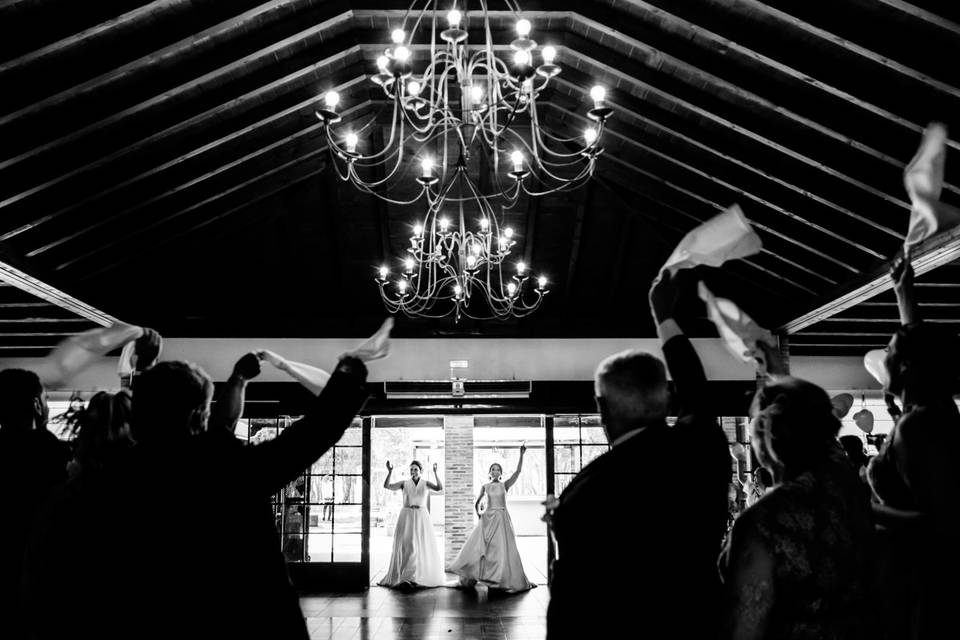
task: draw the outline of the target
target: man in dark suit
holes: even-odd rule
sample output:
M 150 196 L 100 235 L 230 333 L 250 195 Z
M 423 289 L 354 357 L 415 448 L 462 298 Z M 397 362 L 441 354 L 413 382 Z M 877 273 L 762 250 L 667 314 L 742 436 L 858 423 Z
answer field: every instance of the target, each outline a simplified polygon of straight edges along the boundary
M 250 447 L 233 436 L 232 429 L 243 405 L 243 386 L 259 372 L 259 360 L 251 353 L 240 360 L 218 405 L 231 409 L 211 419 L 212 380 L 199 368 L 186 362 L 161 362 L 141 374 L 135 382 L 133 436 L 137 444 L 125 459 L 88 482 L 83 492 L 82 518 L 69 518 L 69 533 L 64 525 L 48 528 L 75 545 L 57 544 L 57 538 L 39 542 L 36 555 L 50 565 L 49 554 L 66 548 L 50 572 L 30 588 L 32 604 L 43 607 L 44 594 L 55 592 L 59 578 L 82 585 L 68 609 L 37 623 L 35 638 L 60 638 L 65 633 L 83 637 L 116 638 L 309 638 L 297 596 L 289 581 L 269 498 L 304 471 L 341 438 L 366 399 L 364 362 L 387 355 L 390 321 L 374 338 L 359 349 L 342 357 L 327 383 L 303 417 L 269 441 Z
M 611 450 L 585 467 L 558 498 L 548 497 L 546 517 L 557 543 L 547 621 L 549 639 L 595 637 L 643 637 L 706 638 L 714 635 L 720 584 L 716 564 L 726 525 L 730 466 L 726 438 L 708 402 L 706 378 L 698 356 L 673 317 L 680 291 L 666 272 L 650 292 L 651 307 L 676 392 L 674 404 L 679 420 L 670 428 L 666 423 L 670 401 L 664 365 L 655 356 L 635 350 L 613 355 L 599 365 L 595 380 L 597 402 Z

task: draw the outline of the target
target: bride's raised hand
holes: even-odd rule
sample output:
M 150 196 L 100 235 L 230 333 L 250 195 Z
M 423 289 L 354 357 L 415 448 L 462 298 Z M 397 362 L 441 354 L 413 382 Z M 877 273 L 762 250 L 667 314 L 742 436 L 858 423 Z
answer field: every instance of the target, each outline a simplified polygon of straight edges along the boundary
M 392 472 L 393 468 L 394 468 L 390 461 L 386 461 L 386 467 L 388 470 L 388 472 Z

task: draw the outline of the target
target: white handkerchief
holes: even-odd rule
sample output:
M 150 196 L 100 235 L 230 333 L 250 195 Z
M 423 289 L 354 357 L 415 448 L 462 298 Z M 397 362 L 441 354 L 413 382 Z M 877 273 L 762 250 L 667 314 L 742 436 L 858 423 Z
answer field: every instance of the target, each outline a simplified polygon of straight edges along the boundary
M 734 204 L 723 212 L 710 219 L 688 233 L 677 246 L 661 270 L 669 269 L 672 275 L 679 269 L 703 265 L 718 267 L 728 260 L 744 257 L 758 253 L 762 248 L 762 242 L 759 236 L 754 232 L 739 206 Z
M 912 204 L 908 233 L 905 242 L 906 246 L 914 245 L 935 234 L 949 229 L 960 224 L 960 211 L 939 201 L 942 190 L 946 151 L 947 129 L 942 123 L 932 123 L 926 128 L 919 150 L 904 171 L 904 184 Z
M 709 290 L 704 283 L 700 282 L 698 286 L 699 297 L 705 302 L 709 317 L 715 324 L 722 339 L 734 356 L 746 362 L 752 361 L 758 353 L 757 343 L 761 341 L 771 346 L 776 346 L 776 342 L 771 332 L 756 323 L 734 303 L 727 299 L 715 297 Z

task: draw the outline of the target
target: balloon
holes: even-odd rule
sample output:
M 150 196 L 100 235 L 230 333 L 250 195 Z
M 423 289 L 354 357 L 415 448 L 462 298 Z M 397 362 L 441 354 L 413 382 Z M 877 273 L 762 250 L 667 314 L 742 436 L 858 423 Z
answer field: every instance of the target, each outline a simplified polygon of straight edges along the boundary
M 876 349 L 868 352 L 864 357 L 864 365 L 867 370 L 885 389 L 889 382 L 889 376 L 886 368 L 885 361 L 887 353 L 884 349 Z
M 874 418 L 873 413 L 866 409 L 863 409 L 855 413 L 853 417 L 856 424 L 860 430 L 869 435 L 873 431 L 874 423 Z
M 834 415 L 839 419 L 843 419 L 849 412 L 852 407 L 854 400 L 853 396 L 848 393 L 842 393 L 830 399 L 833 406 Z

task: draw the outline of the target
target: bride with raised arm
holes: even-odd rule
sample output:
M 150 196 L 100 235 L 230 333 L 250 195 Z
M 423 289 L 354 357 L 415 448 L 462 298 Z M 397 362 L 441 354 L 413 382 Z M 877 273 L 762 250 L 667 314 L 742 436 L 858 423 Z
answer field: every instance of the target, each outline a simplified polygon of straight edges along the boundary
M 437 547 L 431 518 L 427 506 L 428 491 L 441 492 L 443 487 L 437 472 L 437 464 L 432 465 L 436 483 L 431 483 L 422 476 L 422 464 L 415 460 L 409 465 L 410 479 L 390 483 L 393 466 L 388 460 L 386 464 L 388 472 L 383 487 L 392 491 L 402 490 L 404 504 L 398 518 L 394 535 L 393 549 L 386 576 L 377 584 L 388 587 L 435 587 L 444 585 L 444 575 L 441 558 Z
M 448 572 L 460 575 L 460 583 L 464 586 L 483 585 L 508 592 L 521 592 L 535 587 L 526 577 L 516 542 L 514 529 L 506 505 L 506 493 L 515 483 L 521 472 L 526 447 L 521 445 L 518 465 L 514 473 L 504 482 L 499 481 L 503 473 L 501 464 L 493 463 L 489 470 L 490 481 L 482 487 L 475 506 L 480 521 L 449 568 Z M 487 500 L 486 508 L 481 514 L 480 505 L 485 496 Z

